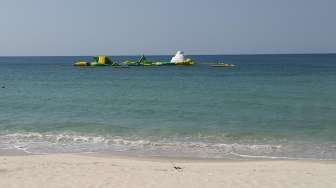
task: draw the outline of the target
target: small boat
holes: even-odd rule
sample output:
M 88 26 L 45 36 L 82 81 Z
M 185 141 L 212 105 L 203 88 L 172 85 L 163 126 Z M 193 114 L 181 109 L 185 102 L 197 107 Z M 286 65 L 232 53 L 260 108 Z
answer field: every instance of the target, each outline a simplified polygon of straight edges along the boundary
M 209 66 L 214 67 L 232 67 L 236 66 L 233 64 L 219 63 L 215 64 L 212 64 Z

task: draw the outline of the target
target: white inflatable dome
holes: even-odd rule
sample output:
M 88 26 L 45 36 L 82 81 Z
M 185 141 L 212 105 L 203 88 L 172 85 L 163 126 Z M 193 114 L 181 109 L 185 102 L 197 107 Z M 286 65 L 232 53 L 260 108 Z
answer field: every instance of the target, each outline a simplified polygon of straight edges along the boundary
M 173 58 L 172 56 L 171 63 L 175 63 L 184 62 L 185 61 L 184 54 L 182 51 L 178 51 L 175 55 Z

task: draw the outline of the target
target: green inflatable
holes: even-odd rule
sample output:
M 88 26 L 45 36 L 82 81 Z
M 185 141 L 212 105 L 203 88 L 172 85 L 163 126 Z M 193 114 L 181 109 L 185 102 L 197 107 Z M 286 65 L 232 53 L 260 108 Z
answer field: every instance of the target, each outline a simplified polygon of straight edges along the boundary
M 125 64 L 129 66 L 152 66 L 153 64 L 153 62 L 147 60 L 147 59 L 143 54 L 138 61 L 128 61 L 122 62 Z

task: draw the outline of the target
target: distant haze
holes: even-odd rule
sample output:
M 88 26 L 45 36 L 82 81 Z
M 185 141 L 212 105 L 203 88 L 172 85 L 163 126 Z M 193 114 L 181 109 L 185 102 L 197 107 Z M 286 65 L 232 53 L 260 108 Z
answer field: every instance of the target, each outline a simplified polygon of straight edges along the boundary
M 177 50 L 182 50 L 189 54 L 234 54 L 279 53 L 336 53 L 336 0 L 330 0 L 141 0 L 10 0 L 1 0 L 0 11 L 0 56 L 13 56 L 20 55 L 24 56 L 45 55 L 83 55 L 106 54 L 110 55 L 153 54 L 173 54 Z

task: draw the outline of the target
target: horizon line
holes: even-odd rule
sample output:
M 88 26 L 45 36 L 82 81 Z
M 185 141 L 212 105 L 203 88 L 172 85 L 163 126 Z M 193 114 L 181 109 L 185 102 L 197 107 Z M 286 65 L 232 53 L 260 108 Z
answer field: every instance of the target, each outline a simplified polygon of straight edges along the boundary
M 336 55 L 336 52 L 332 52 L 334 53 L 243 53 L 239 54 L 241 53 L 234 54 L 236 53 L 230 54 L 185 54 L 188 56 L 214 56 L 225 55 L 236 56 L 240 55 L 244 56 L 244 55 L 248 56 L 255 55 Z M 95 55 L 0 55 L 0 57 L 85 57 L 96 56 L 103 55 L 101 54 L 97 54 Z M 142 53 L 138 53 L 140 54 L 135 54 L 115 55 L 104 55 L 107 56 L 140 56 L 144 54 Z M 150 56 L 171 56 L 175 54 L 145 54 L 143 55 Z

